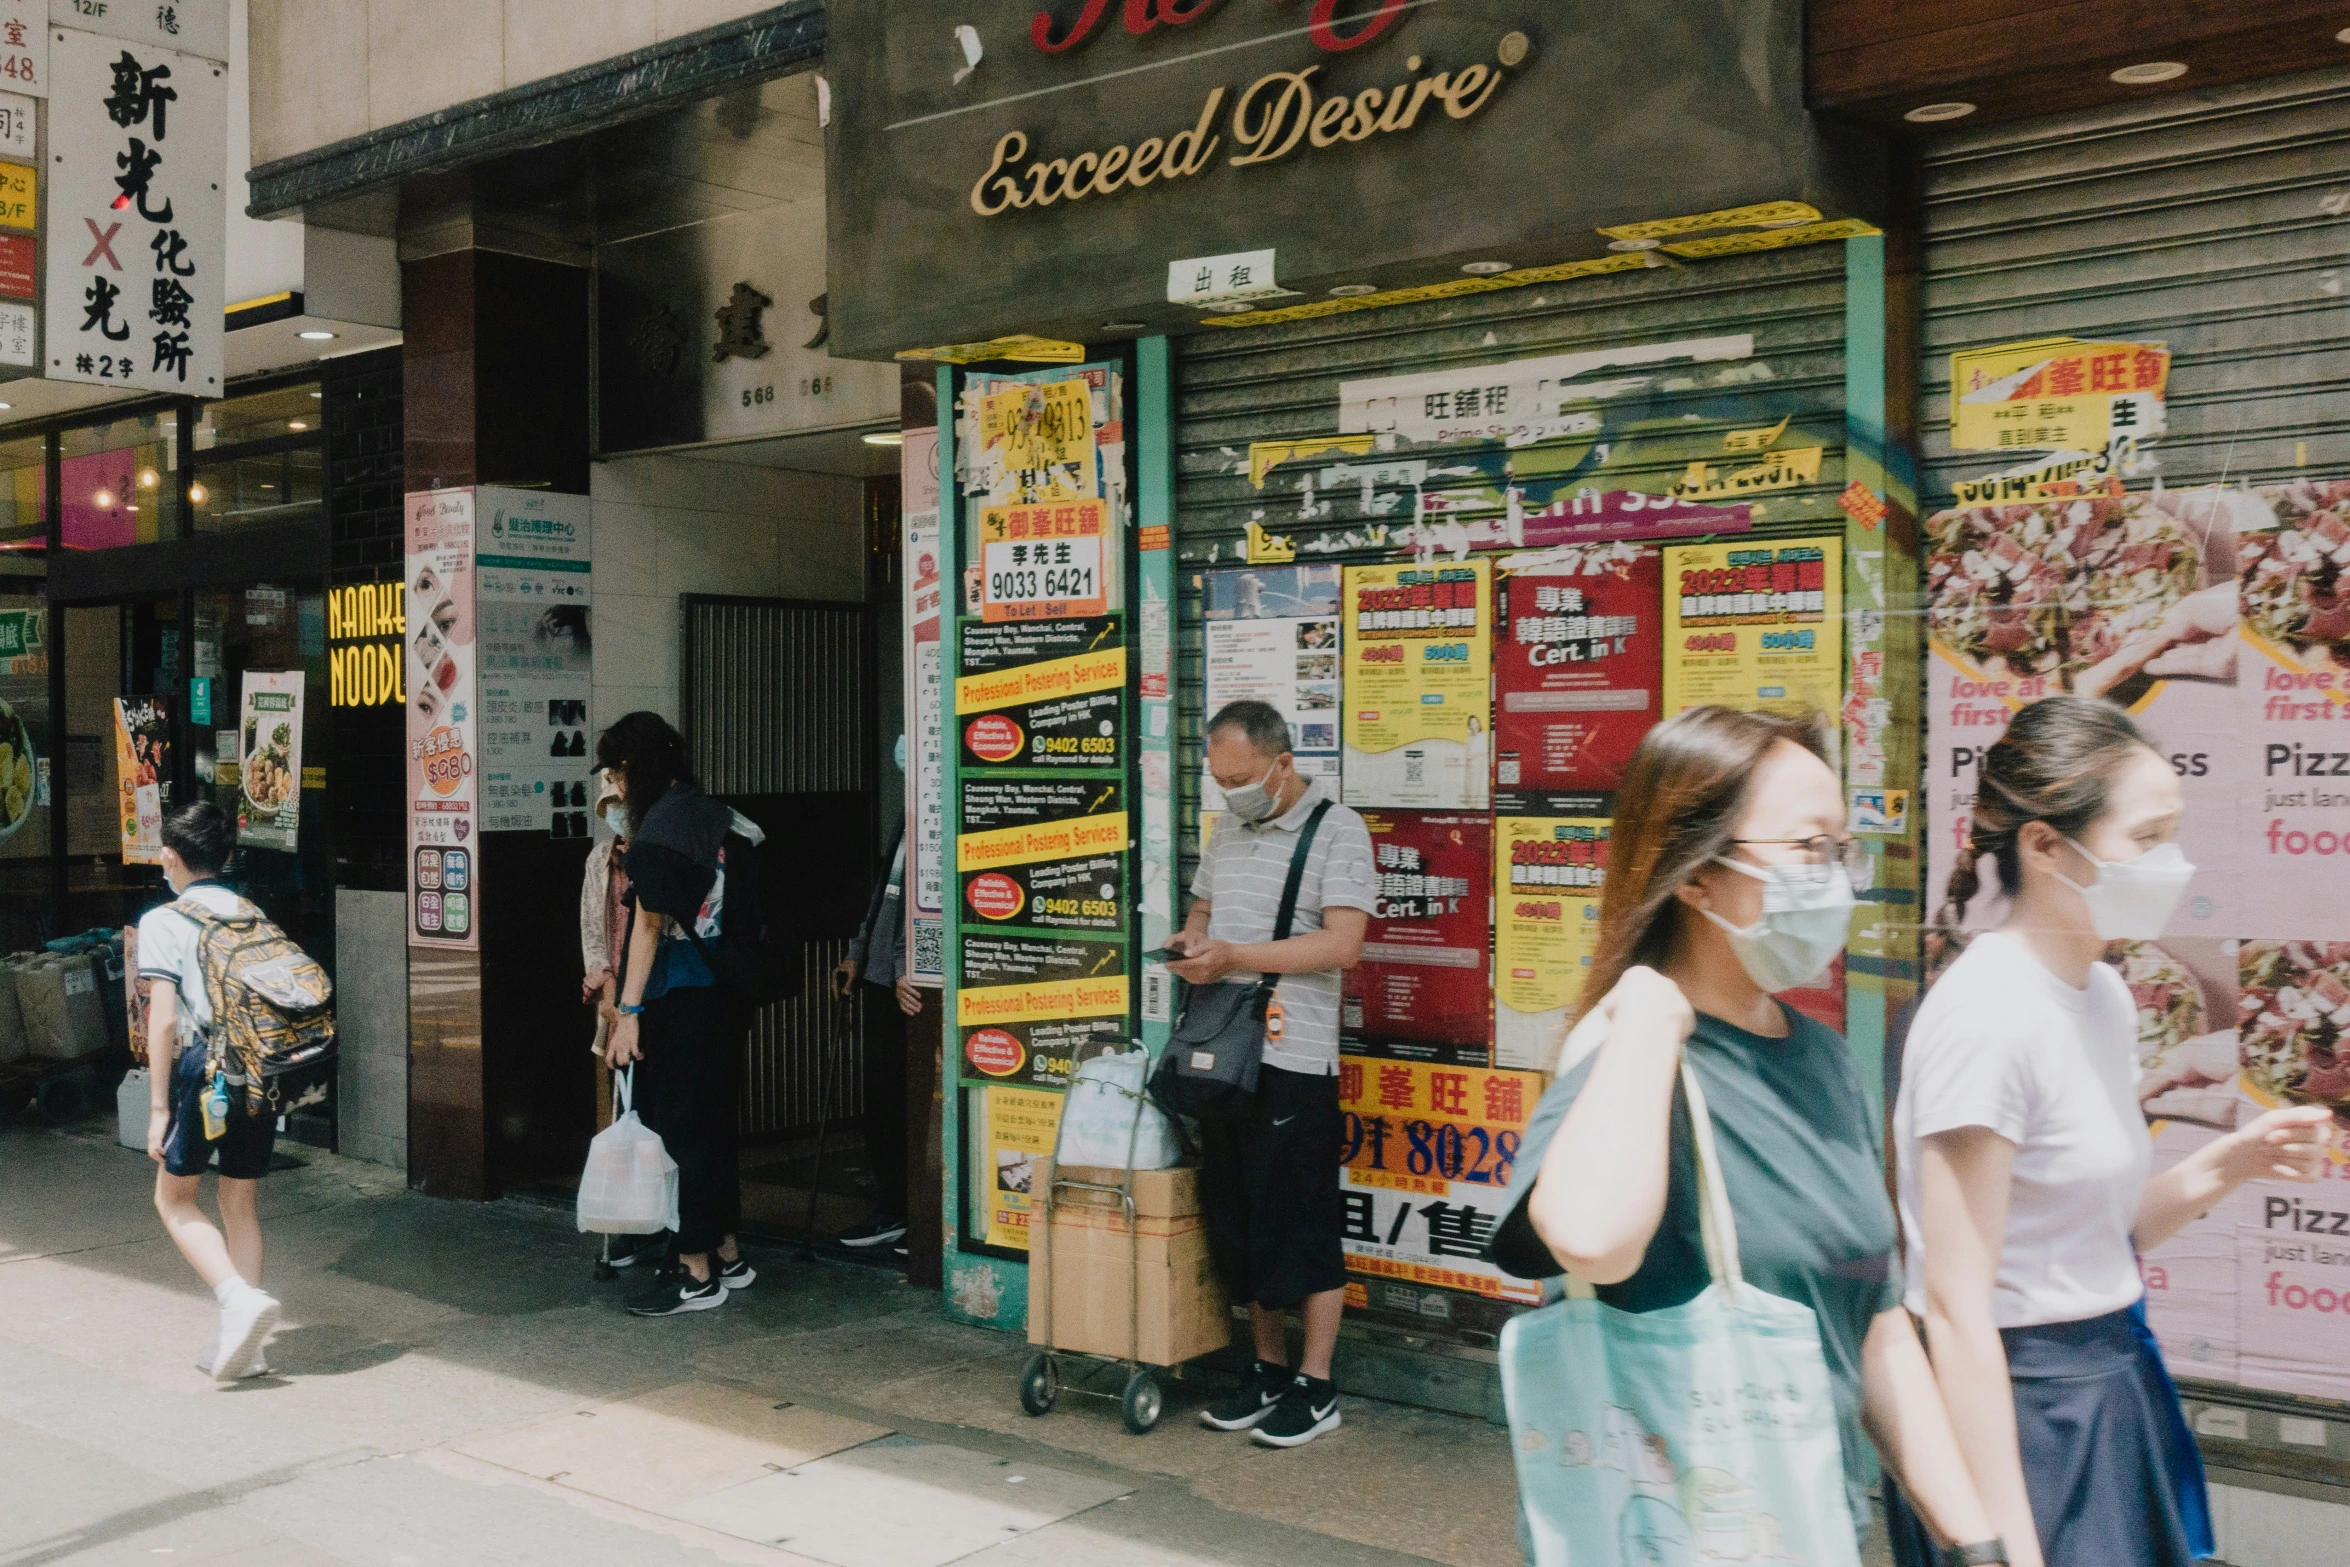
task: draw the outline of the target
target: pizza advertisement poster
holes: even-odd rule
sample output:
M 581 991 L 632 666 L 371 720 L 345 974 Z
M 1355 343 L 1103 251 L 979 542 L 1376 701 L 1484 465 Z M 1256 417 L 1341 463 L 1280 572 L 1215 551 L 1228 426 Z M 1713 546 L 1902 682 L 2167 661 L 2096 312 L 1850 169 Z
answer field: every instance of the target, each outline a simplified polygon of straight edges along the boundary
M 1507 1188 L 1528 1121 L 1543 1090 L 1540 1073 L 1342 1055 L 1339 1076 L 1345 1127 L 1342 1176 L 1343 1246 L 1349 1272 L 1527 1304 L 1541 1300 L 1540 1283 L 1512 1278 L 1484 1259 L 1486 1250 L 1508 1208 Z
M 1843 658 L 1842 538 L 1815 538 L 1667 547 L 1664 553 L 1663 717 L 1705 704 L 1832 718 L 1842 708 Z
M 1614 790 L 1642 736 L 1658 721 L 1662 700 L 1662 557 L 1652 545 L 1604 544 L 1549 552 L 1548 560 L 1504 576 L 1498 586 L 1497 634 L 1493 649 L 1495 789 L 1506 792 L 1602 792 Z
M 1344 567 L 1343 798 L 1348 805 L 1440 810 L 1483 809 L 1490 801 L 1491 561 L 1479 558 L 1457 563 L 1373 565 Z
M 1610 823 L 1600 818 L 1510 816 L 1497 819 L 1494 832 L 1494 1059 L 1497 1066 L 1534 1070 L 1549 1070 L 1595 955 L 1601 890 L 1606 870 Z
M 1491 919 L 1491 819 L 1484 815 L 1365 810 L 1378 884 L 1378 908 L 1370 919 L 1361 961 L 1343 974 L 1342 1029 L 1354 1050 L 1374 1041 L 1378 1052 L 1486 1064 L 1491 996 L 1487 948 Z

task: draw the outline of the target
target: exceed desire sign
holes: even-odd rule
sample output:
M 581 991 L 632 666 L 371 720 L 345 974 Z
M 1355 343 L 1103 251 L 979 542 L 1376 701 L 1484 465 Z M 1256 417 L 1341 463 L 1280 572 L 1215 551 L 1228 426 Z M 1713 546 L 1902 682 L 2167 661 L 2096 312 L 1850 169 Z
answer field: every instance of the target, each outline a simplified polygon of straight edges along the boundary
M 1199 310 L 1167 299 L 1167 264 L 1177 258 L 1277 252 L 1281 286 L 1311 295 L 1370 275 L 1389 288 L 1459 278 L 1461 264 L 1501 255 L 1524 265 L 1606 257 L 1609 225 L 1786 200 L 1845 211 L 1862 173 L 1820 139 L 1804 111 L 1800 0 L 1679 0 L 1612 11 L 1602 31 L 1537 0 L 1028 0 L 993 8 L 907 0 L 831 11 L 826 63 L 834 120 L 828 140 L 829 324 L 833 351 L 853 358 L 1021 334 L 1094 341 L 1105 319 L 1196 326 Z M 1574 166 L 1576 180 L 1528 180 L 1526 171 Z M 1697 36 L 1739 39 L 1737 49 L 1691 49 Z M 1703 116 L 1649 106 L 1703 103 Z

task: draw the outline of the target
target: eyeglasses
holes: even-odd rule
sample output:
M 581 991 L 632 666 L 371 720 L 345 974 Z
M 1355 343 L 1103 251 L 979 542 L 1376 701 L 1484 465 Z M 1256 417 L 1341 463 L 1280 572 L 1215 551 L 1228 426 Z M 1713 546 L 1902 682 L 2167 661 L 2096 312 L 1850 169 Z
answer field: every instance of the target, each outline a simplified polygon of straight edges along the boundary
M 1866 844 L 1856 838 L 1822 834 L 1806 838 L 1759 839 L 1731 839 L 1732 844 L 1791 846 L 1799 851 L 1798 863 L 1818 868 L 1839 867 L 1856 890 L 1866 889 L 1873 879 L 1873 861 Z

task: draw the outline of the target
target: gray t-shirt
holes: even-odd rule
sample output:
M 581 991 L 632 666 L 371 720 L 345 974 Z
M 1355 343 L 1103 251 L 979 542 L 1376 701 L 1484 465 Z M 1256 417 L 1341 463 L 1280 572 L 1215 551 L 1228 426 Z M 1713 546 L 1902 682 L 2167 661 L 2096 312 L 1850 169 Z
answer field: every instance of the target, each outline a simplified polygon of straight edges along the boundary
M 1248 824 L 1227 813 L 1219 819 L 1191 886 L 1194 897 L 1210 903 L 1209 937 L 1236 945 L 1271 941 L 1298 833 L 1329 791 L 1318 778 L 1286 813 L 1263 824 Z M 1371 914 L 1377 908 L 1377 879 L 1370 836 L 1358 812 L 1334 803 L 1322 821 L 1308 854 L 1290 931 L 1293 936 L 1322 930 L 1325 908 L 1354 908 Z M 1277 993 L 1285 1018 L 1280 1048 L 1266 1048 L 1266 1065 L 1310 1075 L 1336 1075 L 1338 1063 L 1341 970 L 1281 975 Z M 1236 971 L 1228 980 L 1254 980 L 1258 975 Z

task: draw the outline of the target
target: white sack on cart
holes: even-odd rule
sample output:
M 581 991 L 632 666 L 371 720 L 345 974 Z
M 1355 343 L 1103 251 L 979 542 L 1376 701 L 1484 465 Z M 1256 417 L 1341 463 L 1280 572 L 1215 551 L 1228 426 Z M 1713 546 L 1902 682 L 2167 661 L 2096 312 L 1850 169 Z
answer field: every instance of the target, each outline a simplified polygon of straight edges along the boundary
M 1181 1147 L 1173 1124 L 1143 1090 L 1151 1059 L 1147 1051 L 1140 1050 L 1099 1056 L 1079 1066 L 1062 1113 L 1057 1157 L 1060 1164 L 1145 1170 L 1170 1168 L 1180 1162 Z

